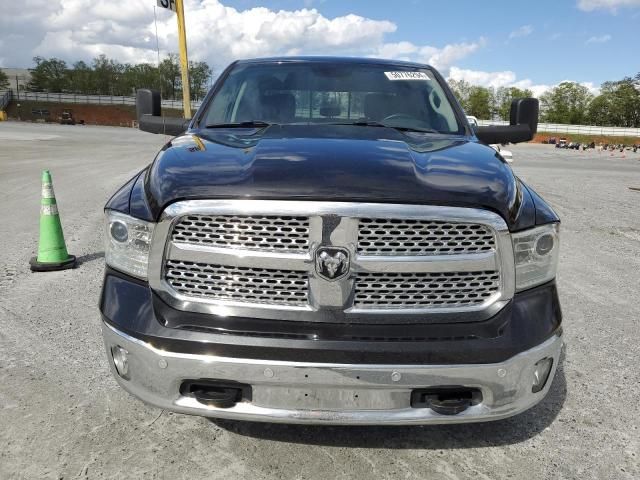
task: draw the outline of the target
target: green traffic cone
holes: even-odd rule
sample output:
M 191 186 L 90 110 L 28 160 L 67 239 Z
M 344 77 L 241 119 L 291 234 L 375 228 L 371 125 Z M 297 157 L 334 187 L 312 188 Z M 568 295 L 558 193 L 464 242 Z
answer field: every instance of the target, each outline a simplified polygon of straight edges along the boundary
M 52 183 L 50 171 L 46 170 L 42 174 L 42 194 L 40 224 L 40 233 L 38 251 L 38 255 L 30 260 L 31 271 L 53 271 L 74 268 L 76 263 L 76 257 L 68 254 L 65 242 Z

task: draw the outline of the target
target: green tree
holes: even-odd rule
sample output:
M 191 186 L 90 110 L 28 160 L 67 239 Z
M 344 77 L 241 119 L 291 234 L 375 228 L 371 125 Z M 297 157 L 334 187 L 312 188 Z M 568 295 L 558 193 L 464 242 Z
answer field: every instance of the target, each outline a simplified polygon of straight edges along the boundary
M 501 120 L 509 120 L 512 100 L 518 98 L 525 98 L 532 97 L 533 95 L 532 91 L 527 89 L 520 89 L 516 87 L 501 87 L 496 90 L 494 98 L 494 112 Z
M 468 113 L 469 107 L 469 97 L 471 89 L 471 85 L 467 81 L 463 80 L 459 80 L 449 79 L 448 83 L 454 95 L 457 99 L 464 111 Z
M 480 119 L 491 119 L 492 115 L 492 108 L 491 104 L 492 96 L 492 91 L 487 88 L 479 86 L 472 86 L 469 91 L 468 102 L 468 108 L 465 110 L 468 115 L 472 115 Z
M 33 59 L 36 65 L 31 71 L 31 79 L 27 87 L 30 91 L 40 91 L 57 93 L 66 91 L 68 86 L 68 69 L 65 61 L 55 58 L 47 59 L 38 56 Z
M 164 98 L 176 99 L 180 91 L 181 79 L 181 72 L 177 54 L 171 53 L 160 63 L 159 67 L 161 82 L 161 90 Z
M 0 90 L 8 90 L 10 85 L 9 79 L 5 72 L 4 71 L 0 69 Z
M 68 79 L 68 87 L 70 91 L 74 93 L 89 94 L 94 94 L 96 89 L 95 84 L 95 74 L 91 67 L 87 65 L 84 61 L 79 61 L 73 64 L 73 68 L 69 70 L 67 75 Z
M 134 95 L 136 90 L 140 88 L 147 88 L 159 90 L 161 89 L 161 84 L 158 67 L 147 63 L 133 65 L 127 64 L 124 67 L 122 75 L 122 90 L 128 92 L 126 95 Z
M 492 105 L 494 93 L 492 89 L 479 86 L 475 86 L 464 80 L 457 80 L 449 79 L 448 83 L 452 91 L 458 100 L 461 106 L 467 115 L 475 116 L 479 119 L 491 119 L 493 111 Z
M 102 95 L 128 95 L 131 93 L 126 91 L 121 82 L 124 66 L 118 62 L 102 54 L 93 59 L 93 67 L 96 89 L 96 93 Z
M 600 95 L 595 97 L 590 104 L 587 114 L 587 122 L 593 125 L 604 126 L 612 126 L 611 119 L 612 118 L 611 111 L 611 99 L 606 95 Z
M 160 90 L 164 98 L 180 99 L 182 94 L 181 73 L 178 54 L 170 54 L 157 66 L 148 63 L 132 64 L 123 64 L 104 55 L 94 58 L 91 65 L 81 61 L 75 62 L 70 69 L 64 61 L 54 58 L 47 59 L 42 57 L 34 57 L 35 67 L 31 70 L 32 78 L 28 88 L 33 91 L 64 92 L 87 94 L 128 96 L 134 95 L 138 88 L 150 88 Z M 190 82 L 192 99 L 200 99 L 205 96 L 212 76 L 212 70 L 206 62 L 190 62 Z
M 543 120 L 551 123 L 574 124 L 581 124 L 585 123 L 590 103 L 593 99 L 593 96 L 586 87 L 574 82 L 563 82 L 540 97 Z
M 601 93 L 592 103 L 590 107 L 588 116 L 590 121 L 599 125 L 627 127 L 640 127 L 640 91 L 636 85 L 633 78 L 627 77 L 620 81 L 614 82 L 605 82 L 601 87 Z
M 192 100 L 200 100 L 205 96 L 208 90 L 208 84 L 213 72 L 212 70 L 206 62 L 198 61 L 200 62 L 189 62 L 190 95 Z

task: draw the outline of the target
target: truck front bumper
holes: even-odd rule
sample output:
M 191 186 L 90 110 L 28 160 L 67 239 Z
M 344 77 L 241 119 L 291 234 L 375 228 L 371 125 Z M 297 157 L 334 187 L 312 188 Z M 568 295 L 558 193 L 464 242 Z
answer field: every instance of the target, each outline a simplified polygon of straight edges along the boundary
M 518 414 L 537 404 L 548 392 L 560 358 L 562 339 L 560 330 L 540 345 L 518 354 L 503 362 L 490 364 L 436 365 L 333 364 L 233 358 L 166 351 L 131 336 L 103 322 L 103 335 L 111 369 L 119 384 L 126 390 L 147 403 L 163 409 L 188 414 L 231 419 L 269 422 L 356 425 L 445 424 L 497 420 Z M 412 394 L 415 390 L 443 386 L 458 386 L 481 391 L 481 401 L 454 415 L 443 415 L 427 407 L 412 407 Z M 214 380 L 220 382 L 237 382 L 251 387 L 251 395 L 228 408 L 219 408 L 202 403 L 192 396 L 181 393 L 183 382 L 190 380 Z M 542 389 L 534 394 L 532 390 L 536 364 L 544 359 L 553 359 L 552 367 Z M 120 352 L 119 369 L 114 365 L 114 351 Z

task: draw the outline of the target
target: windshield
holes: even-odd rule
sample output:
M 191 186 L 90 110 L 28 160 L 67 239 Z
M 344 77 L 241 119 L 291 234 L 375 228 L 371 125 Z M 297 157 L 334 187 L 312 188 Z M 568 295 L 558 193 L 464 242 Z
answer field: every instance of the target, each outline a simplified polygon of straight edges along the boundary
M 234 68 L 210 104 L 204 118 L 204 123 L 209 126 L 262 122 L 280 124 L 367 124 L 438 132 L 448 134 L 462 134 L 463 130 L 445 93 L 431 70 L 427 68 L 409 68 L 392 65 L 334 64 L 311 62 L 307 63 L 240 64 Z

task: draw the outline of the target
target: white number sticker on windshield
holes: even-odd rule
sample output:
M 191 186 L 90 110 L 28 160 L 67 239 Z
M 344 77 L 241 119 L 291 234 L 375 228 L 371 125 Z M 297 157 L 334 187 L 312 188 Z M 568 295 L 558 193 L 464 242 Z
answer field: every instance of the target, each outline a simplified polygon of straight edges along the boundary
M 425 81 L 429 81 L 430 79 L 428 75 L 424 72 L 410 71 L 399 71 L 395 72 L 385 72 L 386 77 L 390 80 L 395 81 L 402 80 Z

